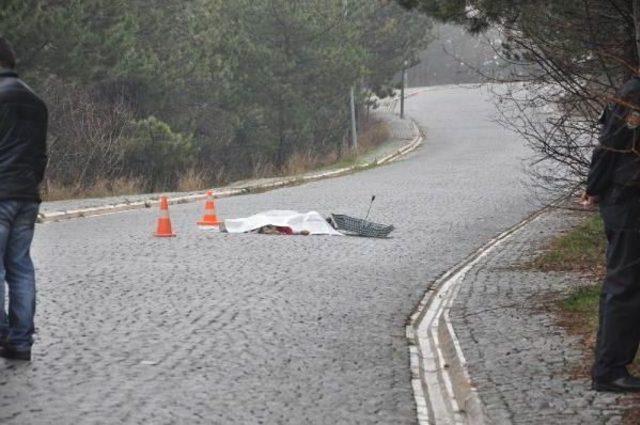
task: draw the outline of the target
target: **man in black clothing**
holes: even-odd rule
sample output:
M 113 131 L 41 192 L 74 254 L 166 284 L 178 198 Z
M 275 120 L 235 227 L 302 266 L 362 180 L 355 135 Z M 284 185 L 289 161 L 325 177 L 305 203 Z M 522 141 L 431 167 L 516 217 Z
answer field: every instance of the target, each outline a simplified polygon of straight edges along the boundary
M 4 38 L 0 37 L 0 259 L 0 344 L 0 357 L 21 360 L 30 360 L 36 301 L 34 268 L 30 256 L 30 249 L 40 202 L 39 187 L 43 177 L 47 160 L 46 151 L 47 107 L 19 77 L 14 70 L 16 64 L 15 55 L 12 48 Z M 5 309 L 5 280 L 8 287 L 8 310 Z
M 594 150 L 585 194 L 583 198 L 585 206 L 599 204 L 608 242 L 607 255 L 607 271 L 600 300 L 600 313 L 594 365 L 592 370 L 593 388 L 598 391 L 631 392 L 640 391 L 640 380 L 628 373 L 627 366 L 632 363 L 636 355 L 640 340 L 640 78 L 634 77 L 625 84 L 618 94 L 615 102 L 606 109 L 601 119 L 602 129 L 599 146 Z

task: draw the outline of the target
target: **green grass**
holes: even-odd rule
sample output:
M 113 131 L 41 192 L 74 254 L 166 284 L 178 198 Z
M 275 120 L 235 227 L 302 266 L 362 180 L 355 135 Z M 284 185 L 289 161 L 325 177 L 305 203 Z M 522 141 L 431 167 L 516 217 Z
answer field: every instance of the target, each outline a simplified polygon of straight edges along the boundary
M 580 287 L 563 296 L 559 303 L 560 311 L 571 319 L 565 322 L 569 327 L 574 328 L 578 332 L 592 332 L 597 325 L 599 297 L 601 288 L 599 283 L 603 278 L 605 270 L 605 259 L 606 241 L 603 222 L 599 215 L 592 215 L 578 226 L 552 240 L 545 251 L 532 262 L 533 267 L 545 271 L 558 271 L 579 272 L 588 276 L 594 284 Z
M 572 323 L 567 323 L 567 325 L 576 327 L 579 333 L 581 329 L 583 333 L 594 335 L 597 329 L 598 322 L 599 302 L 601 290 L 601 285 L 597 284 L 591 286 L 581 287 L 573 291 L 565 298 L 560 301 L 560 307 L 563 313 L 567 314 L 576 321 Z
M 579 226 L 562 235 L 553 241 L 545 252 L 533 261 L 533 266 L 546 271 L 588 271 L 597 272 L 602 270 L 605 262 L 605 256 L 606 242 L 603 223 L 599 216 L 593 216 Z
M 555 311 L 558 324 L 563 327 L 571 334 L 580 337 L 584 345 L 585 359 L 577 366 L 578 376 L 585 377 L 589 376 L 589 365 L 593 360 L 592 356 L 598 324 L 600 294 L 602 289 L 600 282 L 604 276 L 605 270 L 605 257 L 606 241 L 602 219 L 598 216 L 588 217 L 585 222 L 568 232 L 559 236 L 550 243 L 547 250 L 532 262 L 534 267 L 544 271 L 561 271 L 580 272 L 587 275 L 593 284 L 579 287 L 562 296 L 557 302 Z M 632 373 L 640 373 L 640 357 L 638 357 L 631 369 Z M 632 423 L 637 423 L 634 416 Z
M 587 345 L 593 345 L 595 342 L 595 335 L 597 331 L 598 323 L 600 293 L 602 289 L 600 284 L 578 288 L 574 290 L 565 298 L 560 301 L 561 314 L 563 325 L 573 333 L 585 336 L 585 341 L 591 341 Z M 632 371 L 637 374 L 640 370 L 640 356 L 636 357 Z M 593 347 L 590 346 L 586 348 L 591 351 Z
M 598 309 L 599 298 L 601 289 L 599 285 L 593 285 L 595 286 L 582 287 L 577 289 L 566 298 L 563 302 L 563 308 L 567 311 L 578 313 L 588 313 L 590 314 Z

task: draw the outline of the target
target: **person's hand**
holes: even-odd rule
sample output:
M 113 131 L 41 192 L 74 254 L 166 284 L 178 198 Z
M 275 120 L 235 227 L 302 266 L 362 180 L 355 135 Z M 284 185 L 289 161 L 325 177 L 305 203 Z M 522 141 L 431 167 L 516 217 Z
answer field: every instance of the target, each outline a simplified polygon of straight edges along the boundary
M 634 110 L 629 113 L 626 118 L 627 124 L 627 126 L 631 129 L 635 129 L 639 127 L 640 127 L 640 111 L 636 111 Z
M 581 204 L 583 207 L 590 208 L 595 207 L 599 202 L 599 197 L 597 196 L 588 195 L 585 191 L 581 197 Z

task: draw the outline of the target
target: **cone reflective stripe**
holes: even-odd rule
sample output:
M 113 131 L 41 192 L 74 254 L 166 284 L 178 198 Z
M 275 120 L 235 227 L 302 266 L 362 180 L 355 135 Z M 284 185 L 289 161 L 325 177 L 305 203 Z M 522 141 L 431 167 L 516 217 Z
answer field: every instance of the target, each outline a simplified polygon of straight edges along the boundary
M 221 223 L 218 219 L 216 213 L 215 202 L 212 191 L 207 191 L 207 199 L 205 205 L 205 209 L 203 219 L 196 224 L 202 226 L 217 226 Z
M 169 214 L 169 209 L 167 197 L 162 196 L 160 200 L 160 210 L 157 225 L 157 229 L 154 236 L 159 237 L 172 237 L 177 236 L 172 232 L 172 227 L 171 220 Z

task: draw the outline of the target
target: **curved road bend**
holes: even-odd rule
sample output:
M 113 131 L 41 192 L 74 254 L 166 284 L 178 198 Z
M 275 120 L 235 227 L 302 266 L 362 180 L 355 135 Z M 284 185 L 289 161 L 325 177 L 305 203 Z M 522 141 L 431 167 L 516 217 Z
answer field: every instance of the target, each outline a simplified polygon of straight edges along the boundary
M 521 158 L 528 154 L 520 139 L 490 121 L 495 111 L 486 89 L 462 87 L 436 87 L 408 100 L 407 112 L 427 130 L 426 144 L 404 160 L 354 175 L 266 193 L 220 200 L 217 210 L 225 217 L 245 216 L 263 210 L 279 208 L 364 215 L 371 194 L 377 195 L 371 218 L 398 226 L 391 240 L 330 237 L 280 237 L 256 235 L 226 235 L 199 230 L 194 224 L 202 212 L 200 203 L 172 207 L 172 217 L 179 236 L 172 240 L 151 238 L 157 211 L 145 210 L 39 226 L 34 247 L 39 281 L 38 340 L 31 365 L 16 365 L 0 360 L 0 423 L 5 424 L 395 424 L 416 424 L 404 325 L 429 282 L 497 234 L 522 219 L 534 209 L 521 182 Z

